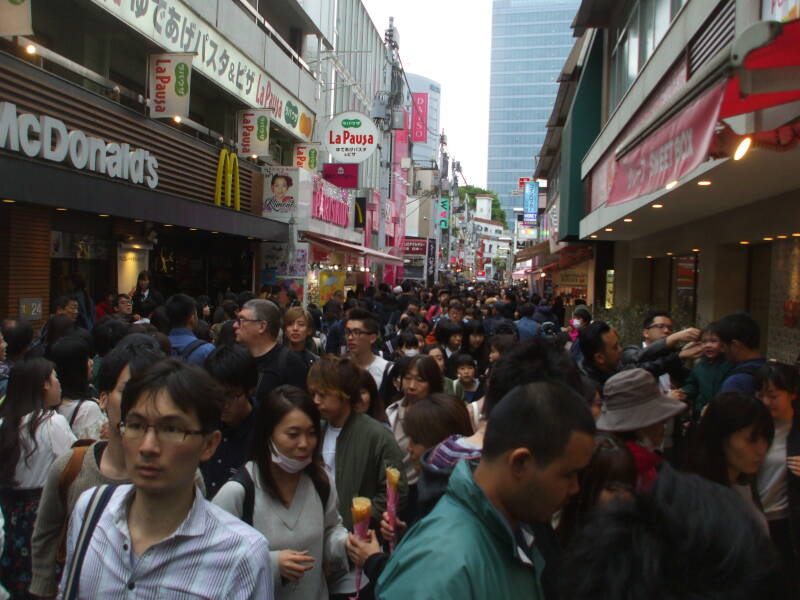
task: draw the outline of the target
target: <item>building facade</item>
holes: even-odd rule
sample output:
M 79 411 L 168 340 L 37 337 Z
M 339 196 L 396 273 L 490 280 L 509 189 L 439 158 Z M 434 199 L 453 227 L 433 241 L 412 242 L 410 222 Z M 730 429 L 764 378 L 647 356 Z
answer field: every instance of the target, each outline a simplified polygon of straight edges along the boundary
M 522 206 L 522 197 L 518 182 L 520 177 L 529 177 L 545 135 L 546 127 L 558 88 L 557 77 L 573 43 L 570 26 L 579 4 L 578 0 L 493 0 L 487 188 L 497 194 L 506 213 L 506 220 L 510 227 L 515 219 L 513 208 Z
M 412 158 L 415 164 L 423 168 L 434 168 L 439 161 L 440 143 L 440 115 L 441 85 L 437 82 L 421 75 L 407 73 L 406 76 L 412 97 L 413 104 L 410 108 L 412 115 L 412 139 L 413 143 Z

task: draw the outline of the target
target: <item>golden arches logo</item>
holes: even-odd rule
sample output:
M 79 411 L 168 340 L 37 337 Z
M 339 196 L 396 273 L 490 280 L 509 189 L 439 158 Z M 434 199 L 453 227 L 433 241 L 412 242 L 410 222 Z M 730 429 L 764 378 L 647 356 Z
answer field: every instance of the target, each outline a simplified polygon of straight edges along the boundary
M 215 204 L 218 206 L 222 205 L 223 199 L 226 206 L 229 207 L 233 206 L 236 211 L 240 211 L 240 182 L 238 161 L 238 157 L 234 152 L 230 152 L 226 149 L 222 149 L 219 155 L 216 178 L 215 195 Z

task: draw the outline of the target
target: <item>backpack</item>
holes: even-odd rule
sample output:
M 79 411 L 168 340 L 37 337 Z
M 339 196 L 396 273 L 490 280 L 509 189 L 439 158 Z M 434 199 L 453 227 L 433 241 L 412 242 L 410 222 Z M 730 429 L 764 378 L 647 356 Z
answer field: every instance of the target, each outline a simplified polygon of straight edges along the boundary
M 245 491 L 245 495 L 241 520 L 247 524 L 253 526 L 254 507 L 255 495 L 255 487 L 254 482 L 246 466 L 242 466 L 234 475 L 230 480 L 238 483 L 244 487 Z M 324 511 L 330 496 L 330 486 L 325 487 L 322 483 L 312 479 L 312 481 L 322 503 Z
M 173 356 L 177 356 L 181 360 L 184 362 L 188 362 L 192 354 L 203 345 L 208 344 L 204 340 L 196 339 L 188 344 L 182 349 L 178 353 L 173 349 Z

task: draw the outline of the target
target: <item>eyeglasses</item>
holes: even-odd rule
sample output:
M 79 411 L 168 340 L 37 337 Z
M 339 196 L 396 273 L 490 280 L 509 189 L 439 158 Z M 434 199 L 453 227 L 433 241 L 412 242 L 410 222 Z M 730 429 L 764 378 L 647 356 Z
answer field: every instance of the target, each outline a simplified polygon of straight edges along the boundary
M 127 423 L 122 422 L 117 425 L 120 435 L 124 438 L 130 440 L 138 440 L 143 439 L 150 428 L 154 429 L 157 439 L 162 442 L 171 443 L 183 443 L 189 435 L 203 435 L 208 432 L 201 430 L 192 430 L 170 424 L 163 424 L 151 425 L 145 422 L 133 421 Z
M 345 329 L 344 332 L 345 336 L 348 337 L 352 336 L 355 337 L 360 337 L 364 335 L 368 335 L 372 334 L 372 332 L 356 329 Z
M 261 322 L 265 320 L 257 319 L 249 319 L 241 317 L 238 317 L 233 321 L 239 325 L 240 325 L 244 322 Z

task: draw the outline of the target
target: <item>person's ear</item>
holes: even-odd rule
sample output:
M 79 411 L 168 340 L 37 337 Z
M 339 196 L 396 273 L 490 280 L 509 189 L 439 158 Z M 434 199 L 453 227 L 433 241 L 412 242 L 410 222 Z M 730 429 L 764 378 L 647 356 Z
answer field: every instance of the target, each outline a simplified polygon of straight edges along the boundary
M 529 449 L 523 447 L 521 448 L 517 448 L 509 452 L 507 462 L 512 475 L 516 478 L 520 478 L 529 470 L 532 465 L 533 457 Z
M 602 353 L 598 352 L 593 355 L 594 363 L 598 365 L 604 365 L 605 363 L 605 357 L 604 353 Z
M 371 345 L 375 344 L 378 338 L 378 336 L 376 333 L 372 333 L 371 335 L 370 333 L 370 341 Z
M 106 412 L 107 410 L 109 395 L 107 391 L 100 391 L 98 399 L 98 403 L 102 411 Z
M 221 433 L 218 429 L 213 432 L 205 436 L 204 437 L 202 452 L 199 461 L 204 462 L 210 459 L 214 455 L 221 440 Z

